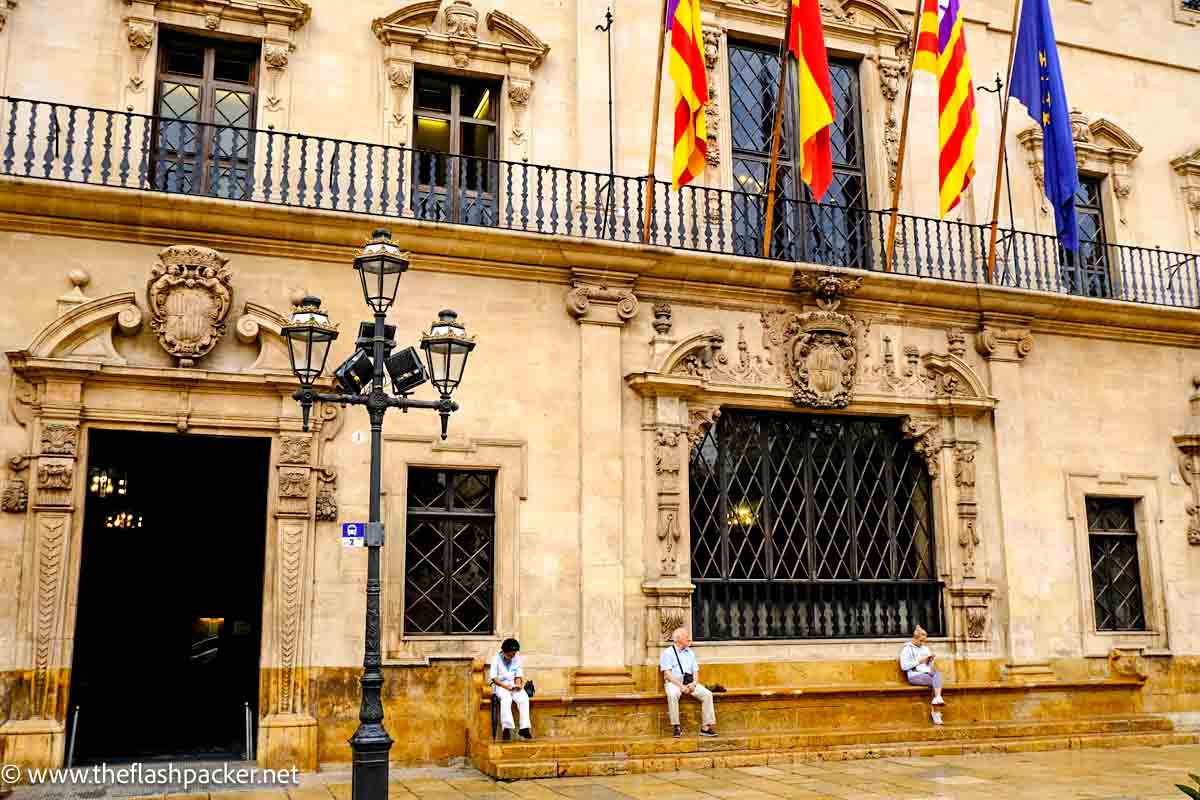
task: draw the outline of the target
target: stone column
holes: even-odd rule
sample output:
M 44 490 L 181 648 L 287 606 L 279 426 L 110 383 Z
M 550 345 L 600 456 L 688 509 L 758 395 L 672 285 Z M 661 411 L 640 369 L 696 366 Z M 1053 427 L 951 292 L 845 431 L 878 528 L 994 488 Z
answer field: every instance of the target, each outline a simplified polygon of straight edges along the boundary
M 581 605 L 579 666 L 573 680 L 575 691 L 632 691 L 634 682 L 626 665 L 625 638 L 623 547 L 624 537 L 622 423 L 622 326 L 636 315 L 639 303 L 633 292 L 633 279 L 615 279 L 577 269 L 566 299 L 567 311 L 579 321 L 580 362 L 579 431 Z
M 1045 656 L 1039 652 L 1036 637 L 1039 614 L 1044 610 L 1039 587 L 1040 575 L 1038 564 L 1029 557 L 1039 551 L 1034 545 L 1039 536 L 1026 495 L 1027 466 L 1026 462 L 1027 440 L 1021 364 L 1033 350 L 1033 339 L 1028 328 L 1018 322 L 986 320 L 976 342 L 977 349 L 988 361 L 992 394 L 999 402 L 994 413 L 996 472 L 999 502 L 998 515 L 1000 521 L 1008 601 L 1007 637 L 1009 650 L 1008 673 L 1013 679 L 1053 679 L 1053 672 Z

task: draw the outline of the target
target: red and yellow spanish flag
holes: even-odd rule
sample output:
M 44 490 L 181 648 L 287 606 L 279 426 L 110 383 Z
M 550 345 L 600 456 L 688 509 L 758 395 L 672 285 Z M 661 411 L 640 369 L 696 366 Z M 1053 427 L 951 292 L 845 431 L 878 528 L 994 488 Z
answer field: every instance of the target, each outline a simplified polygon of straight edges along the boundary
M 677 190 L 703 173 L 706 161 L 707 140 L 705 107 L 709 98 L 704 58 L 700 0 L 668 0 L 667 21 L 670 37 L 669 73 L 674 83 L 674 143 L 672 173 L 672 187 Z
M 822 199 L 832 180 L 832 164 L 830 127 L 834 121 L 834 109 L 831 83 L 825 47 L 819 0 L 792 0 L 789 52 L 797 61 L 799 124 L 798 135 L 801 176 L 818 202 Z
M 925 0 L 918 28 L 918 44 L 913 69 L 930 72 L 937 77 L 939 102 L 939 213 L 943 217 L 957 206 L 975 174 L 974 162 L 978 127 L 973 84 L 970 72 L 959 0 Z

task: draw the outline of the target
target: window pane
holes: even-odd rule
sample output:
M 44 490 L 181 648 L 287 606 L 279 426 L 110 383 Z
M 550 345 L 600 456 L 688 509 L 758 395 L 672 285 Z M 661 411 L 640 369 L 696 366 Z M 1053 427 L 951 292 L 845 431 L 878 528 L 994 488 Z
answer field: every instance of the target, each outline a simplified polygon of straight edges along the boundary
M 200 105 L 200 87 L 192 85 L 163 81 L 160 92 L 159 116 L 180 120 L 195 121 L 199 119 Z
M 234 50 L 217 47 L 215 55 L 214 79 L 218 80 L 251 84 L 254 69 L 254 65 L 257 60 L 257 54 L 238 49 Z
M 451 153 L 450 142 L 450 124 L 444 120 L 418 117 L 414 144 L 417 149 L 429 150 L 442 153 Z
M 459 111 L 462 118 L 472 118 L 482 120 L 495 120 L 496 106 L 496 95 L 491 86 L 472 82 L 463 82 L 461 90 L 460 107 Z
M 451 84 L 448 79 L 426 73 L 418 73 L 416 82 L 415 107 L 420 110 L 427 110 L 449 114 L 451 110 Z
M 204 73 L 204 52 L 202 47 L 178 42 L 168 41 L 164 43 L 165 52 L 165 71 L 176 74 L 202 77 Z
M 779 74 L 779 59 L 776 53 L 743 46 L 733 45 L 730 49 L 730 68 L 733 148 L 766 155 L 769 149 L 776 111 L 775 98 L 778 90 Z M 791 158 L 784 147 L 781 151 L 781 157 Z
M 1090 548 L 1096 624 L 1097 630 L 1146 630 L 1141 587 L 1138 540 L 1134 511 L 1134 501 L 1126 498 L 1105 498 L 1089 497 L 1085 500 L 1090 536 Z

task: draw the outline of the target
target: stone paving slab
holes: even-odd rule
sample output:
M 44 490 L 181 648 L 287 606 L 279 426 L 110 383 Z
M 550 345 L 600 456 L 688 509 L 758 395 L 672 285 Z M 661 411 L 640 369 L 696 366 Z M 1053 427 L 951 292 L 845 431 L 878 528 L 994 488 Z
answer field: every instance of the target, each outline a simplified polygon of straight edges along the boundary
M 661 773 L 542 779 L 507 783 L 493 781 L 475 770 L 458 768 L 391 770 L 388 800 L 503 800 L 573 798 L 580 800 L 701 800 L 705 798 L 795 798 L 799 800 L 1112 800 L 1185 800 L 1174 784 L 1188 782 L 1187 773 L 1200 771 L 1200 744 L 1103 750 L 1089 749 L 1030 753 L 900 757 L 869 762 L 841 761 L 770 766 L 762 765 Z M 349 800 L 349 773 L 336 771 L 301 776 L 299 786 L 264 787 L 261 783 L 241 790 L 226 786 L 208 791 L 194 788 L 187 794 L 151 787 L 51 786 L 17 786 L 9 800 L 113 800 L 124 797 L 159 798 L 166 800 Z

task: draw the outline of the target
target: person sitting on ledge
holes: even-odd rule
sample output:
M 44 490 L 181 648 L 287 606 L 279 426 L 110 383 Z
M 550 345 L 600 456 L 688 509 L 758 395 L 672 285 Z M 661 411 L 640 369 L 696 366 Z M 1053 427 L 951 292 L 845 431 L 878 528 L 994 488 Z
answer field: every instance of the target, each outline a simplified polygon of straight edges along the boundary
M 905 644 L 900 655 L 900 669 L 905 673 L 910 684 L 932 687 L 933 693 L 932 706 L 945 705 L 942 695 L 942 675 L 934 666 L 935 657 L 926 644 L 928 639 L 926 631 L 918 625 L 914 630 L 911 642 Z M 933 724 L 938 725 L 944 724 L 939 710 L 935 708 L 931 712 Z
M 673 727 L 673 737 L 682 736 L 679 709 L 679 700 L 682 695 L 692 696 L 702 703 L 702 726 L 699 732 L 701 736 L 717 737 L 713 696 L 711 691 L 698 682 L 698 663 L 692 650 L 689 632 L 680 626 L 672 634 L 672 645 L 664 650 L 660 659 L 660 669 L 663 673 L 670 720 Z
M 518 653 L 520 649 L 519 642 L 513 638 L 503 640 L 500 651 L 493 658 L 490 669 L 490 680 L 495 696 L 499 699 L 503 741 L 510 741 L 515 726 L 511 704 L 516 703 L 519 712 L 520 726 L 519 735 L 525 739 L 533 739 L 530 725 L 529 702 L 530 698 L 524 689 L 524 680 L 522 664 Z

